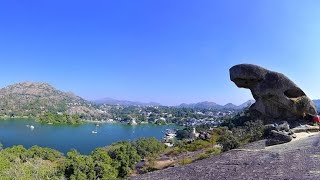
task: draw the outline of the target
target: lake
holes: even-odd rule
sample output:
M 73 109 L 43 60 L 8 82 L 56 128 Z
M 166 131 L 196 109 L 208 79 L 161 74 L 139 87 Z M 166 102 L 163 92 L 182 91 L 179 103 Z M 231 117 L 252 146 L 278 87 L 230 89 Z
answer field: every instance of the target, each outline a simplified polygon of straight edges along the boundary
M 148 124 L 133 126 L 118 123 L 110 124 L 102 124 L 98 127 L 93 123 L 86 123 L 78 126 L 68 125 L 53 125 L 37 123 L 33 120 L 15 120 L 11 119 L 9 120 L 0 120 L 0 141 L 4 148 L 16 145 L 22 145 L 27 148 L 37 145 L 41 147 L 45 147 L 52 148 L 64 153 L 68 152 L 72 148 L 76 149 L 83 154 L 88 154 L 96 148 L 106 146 L 119 141 L 130 140 L 135 140 L 142 137 L 154 137 L 160 140 L 163 136 L 166 129 L 175 128 L 175 125 L 163 125 L 163 126 Z M 33 130 L 26 125 L 30 125 L 35 126 Z M 97 129 L 98 134 L 94 134 L 91 132 Z

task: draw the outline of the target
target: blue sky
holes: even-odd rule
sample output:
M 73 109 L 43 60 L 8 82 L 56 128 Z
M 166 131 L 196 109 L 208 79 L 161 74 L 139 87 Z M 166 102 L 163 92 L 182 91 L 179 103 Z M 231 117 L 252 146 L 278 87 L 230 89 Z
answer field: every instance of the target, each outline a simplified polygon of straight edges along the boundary
M 244 63 L 254 63 L 285 74 L 297 83 L 313 99 L 320 98 L 320 87 L 318 80 L 320 69 L 320 2 L 315 0 L 302 1 L 298 0 L 242 0 L 225 0 L 221 1 L 207 0 L 196 1 L 192 0 L 116 0 L 112 1 L 100 0 L 85 1 L 77 0 L 38 0 L 3 0 L 0 6 L 0 87 L 22 81 L 38 81 L 47 82 L 64 91 L 71 91 L 87 99 L 96 99 L 104 97 L 141 101 L 155 101 L 167 105 L 172 105 L 184 102 L 212 101 L 223 104 L 230 102 L 238 104 L 253 98 L 248 90 L 237 88 L 229 79 L 228 69 L 235 64 Z

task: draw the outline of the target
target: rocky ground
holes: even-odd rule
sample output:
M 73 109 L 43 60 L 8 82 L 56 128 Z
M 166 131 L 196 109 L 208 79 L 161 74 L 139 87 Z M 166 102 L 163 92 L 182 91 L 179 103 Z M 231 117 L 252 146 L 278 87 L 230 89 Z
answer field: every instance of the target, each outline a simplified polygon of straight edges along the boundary
M 211 179 L 255 179 L 314 179 L 320 179 L 320 133 L 299 133 L 297 138 L 291 142 L 284 144 L 269 147 L 265 148 L 265 141 L 260 141 L 250 144 L 239 149 L 233 150 L 215 157 L 203 160 L 181 167 L 176 167 L 150 173 L 132 178 L 132 179 L 143 180 L 154 180 L 158 179 L 165 180 L 197 180 L 202 179 L 206 180 Z

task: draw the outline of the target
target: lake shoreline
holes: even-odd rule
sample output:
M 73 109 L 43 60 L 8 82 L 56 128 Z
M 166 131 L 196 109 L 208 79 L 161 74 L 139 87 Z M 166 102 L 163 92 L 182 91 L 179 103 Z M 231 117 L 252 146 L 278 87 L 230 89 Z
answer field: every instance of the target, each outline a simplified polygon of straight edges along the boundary
M 123 123 L 101 123 L 97 127 L 94 122 L 84 123 L 80 125 L 60 124 L 49 125 L 49 124 L 36 121 L 33 119 L 20 119 L 6 118 L 6 120 L 0 121 L 0 141 L 3 145 L 3 147 L 10 147 L 20 145 L 29 148 L 36 145 L 42 147 L 46 147 L 58 150 L 63 153 L 69 152 L 72 149 L 76 149 L 83 154 L 88 154 L 96 148 L 105 147 L 117 142 L 126 141 L 132 141 L 141 138 L 145 138 L 154 137 L 161 141 L 164 135 L 165 130 L 179 128 L 174 125 L 160 125 L 152 124 L 130 125 Z M 32 125 L 35 128 L 31 128 Z
M 146 122 L 144 123 L 140 123 L 133 125 L 129 123 L 124 123 L 116 121 L 111 121 L 105 120 L 101 121 L 95 120 L 81 120 L 81 123 L 74 124 L 62 123 L 45 123 L 40 121 L 36 118 L 30 117 L 16 117 L 12 118 L 8 117 L 6 118 L 0 117 L 0 121 L 3 120 L 7 121 L 10 120 L 27 120 L 34 121 L 38 123 L 52 125 L 73 125 L 71 126 L 78 125 L 82 125 L 83 123 L 94 124 L 116 124 L 129 125 L 133 126 L 146 125 L 152 125 L 161 126 L 174 125 L 178 127 L 180 125 L 174 124 L 176 123 L 158 124 Z

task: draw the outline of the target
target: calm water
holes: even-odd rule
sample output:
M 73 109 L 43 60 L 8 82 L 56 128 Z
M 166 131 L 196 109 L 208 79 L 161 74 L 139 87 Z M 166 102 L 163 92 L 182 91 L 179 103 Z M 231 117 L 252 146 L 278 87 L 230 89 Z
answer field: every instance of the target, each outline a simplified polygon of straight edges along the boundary
M 28 148 L 34 145 L 56 149 L 64 153 L 68 152 L 70 149 L 74 148 L 84 154 L 88 154 L 96 148 L 106 146 L 118 141 L 127 140 L 134 140 L 143 137 L 154 137 L 158 139 L 162 138 L 166 129 L 176 127 L 173 125 L 167 125 L 163 126 L 151 125 L 150 124 L 134 126 L 119 124 L 102 124 L 97 128 L 98 134 L 92 134 L 92 131 L 96 129 L 95 124 L 89 123 L 77 126 L 63 125 L 55 125 L 41 124 L 31 120 L 0 120 L 0 141 L 4 147 L 10 147 L 16 145 L 22 145 L 27 148 Z M 32 130 L 26 126 L 32 124 L 35 128 Z

